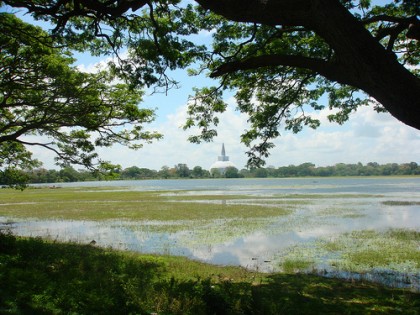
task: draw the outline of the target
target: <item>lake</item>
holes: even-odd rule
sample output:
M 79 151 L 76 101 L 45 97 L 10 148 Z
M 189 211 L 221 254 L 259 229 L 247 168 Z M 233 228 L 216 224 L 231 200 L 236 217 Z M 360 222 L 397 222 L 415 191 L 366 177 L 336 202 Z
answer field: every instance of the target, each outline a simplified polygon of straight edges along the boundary
M 198 195 L 203 197 L 196 201 L 198 208 L 201 203 L 219 203 L 264 205 L 279 203 L 291 210 L 291 215 L 253 219 L 232 218 L 207 221 L 132 221 L 114 220 L 97 222 L 92 221 L 38 220 L 14 220 L 10 223 L 10 218 L 0 217 L 0 222 L 8 222 L 6 226 L 18 235 L 47 237 L 59 240 L 86 243 L 95 240 L 98 246 L 149 253 L 179 255 L 215 264 L 242 266 L 251 269 L 268 272 L 285 271 L 287 264 L 292 264 L 292 270 L 317 272 L 328 276 L 359 277 L 420 290 L 420 261 L 407 260 L 367 267 L 361 262 L 349 262 L 348 257 L 355 253 L 366 251 L 366 246 L 371 246 L 372 251 L 383 243 L 396 247 L 400 246 L 388 231 L 403 229 L 420 232 L 420 177 L 392 178 L 349 177 L 345 178 L 238 179 L 204 179 L 121 181 L 66 183 L 54 184 L 59 187 L 105 187 L 110 190 L 160 191 L 166 196 Z M 411 250 L 420 252 L 420 240 L 416 240 Z M 247 199 L 223 197 L 242 195 Z M 366 239 L 367 231 L 373 235 Z
M 281 194 L 336 193 L 392 194 L 416 198 L 420 198 L 420 177 L 404 177 L 399 178 L 387 177 L 344 177 L 340 178 L 283 178 L 279 179 L 275 178 L 257 179 L 197 179 L 139 180 L 78 182 L 70 183 L 59 183 L 54 185 L 64 187 L 127 187 L 133 190 L 151 190 L 155 191 L 178 190 L 200 191 L 205 190 L 216 192 L 221 190 L 227 193 L 235 193 L 239 192 L 255 194 L 268 194 L 272 193 Z M 33 185 L 36 186 L 45 186 L 45 184 Z

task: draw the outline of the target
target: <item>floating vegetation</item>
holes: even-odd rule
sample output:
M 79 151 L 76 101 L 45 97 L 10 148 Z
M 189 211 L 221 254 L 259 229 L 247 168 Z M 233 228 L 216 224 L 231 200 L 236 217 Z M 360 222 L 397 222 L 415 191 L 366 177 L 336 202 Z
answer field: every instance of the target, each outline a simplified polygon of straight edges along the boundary
M 392 230 L 385 232 L 365 231 L 355 232 L 343 235 L 337 242 L 341 242 L 344 247 L 343 257 L 344 261 L 348 263 L 351 271 L 365 271 L 372 268 L 387 269 L 402 272 L 420 272 L 420 250 L 419 248 L 420 232 L 401 230 Z M 340 261 L 336 264 L 340 268 Z
M 363 213 L 361 210 L 354 207 L 350 208 L 351 207 L 330 206 L 326 206 L 321 210 L 317 212 L 318 215 L 325 216 L 336 217 L 338 216 L 344 218 L 358 218 L 365 217 L 367 213 Z
M 409 206 L 420 205 L 420 201 L 396 201 L 390 200 L 388 201 L 383 201 L 382 203 L 383 205 L 392 206 Z
M 295 193 L 293 194 L 276 194 L 272 196 L 275 198 L 296 199 L 353 199 L 374 198 L 380 198 L 385 196 L 378 194 L 366 194 L 348 193 L 344 194 L 342 193 L 318 194 L 299 194 Z
M 287 253 L 282 256 L 282 262 L 280 266 L 285 270 L 293 269 L 302 270 L 298 268 L 307 265 L 307 271 L 313 271 L 315 265 L 317 273 L 329 276 L 338 276 L 346 278 L 363 279 L 373 281 L 378 281 L 395 286 L 405 286 L 420 291 L 420 232 L 412 230 L 400 229 L 392 229 L 382 232 L 370 230 L 354 231 L 326 239 L 319 239 L 315 241 L 295 246 Z
M 301 272 L 312 269 L 314 267 L 314 263 L 316 263 L 312 260 L 296 259 L 285 259 L 280 265 L 281 268 L 284 273 L 289 273 L 287 274 Z
M 369 230 L 365 231 L 355 231 L 341 235 L 334 239 L 318 244 L 329 252 L 335 252 L 338 257 L 331 261 L 331 265 L 338 269 L 348 270 L 354 272 L 365 272 L 373 268 L 394 270 L 400 272 L 420 272 L 420 232 L 410 230 L 392 229 L 384 232 L 381 232 Z
M 203 202 L 198 205 L 196 201 L 187 199 L 184 203 L 167 196 L 162 198 L 161 192 L 115 191 L 97 190 L 81 191 L 77 189 L 66 189 L 57 190 L 41 189 L 19 192 L 12 190 L 1 192 L 0 215 L 19 218 L 55 219 L 76 220 L 152 220 L 172 221 L 181 220 L 202 220 L 239 217 L 243 218 L 280 216 L 288 214 L 292 211 L 280 205 L 254 204 L 230 204 L 228 195 L 223 197 L 224 202 Z
M 203 222 L 189 229 L 189 233 L 182 234 L 179 240 L 184 246 L 211 245 L 220 244 L 232 241 L 236 239 L 241 238 L 261 230 L 267 229 L 270 224 L 271 224 L 272 218 L 259 218 L 247 219 L 234 218 L 230 219 L 226 219 Z

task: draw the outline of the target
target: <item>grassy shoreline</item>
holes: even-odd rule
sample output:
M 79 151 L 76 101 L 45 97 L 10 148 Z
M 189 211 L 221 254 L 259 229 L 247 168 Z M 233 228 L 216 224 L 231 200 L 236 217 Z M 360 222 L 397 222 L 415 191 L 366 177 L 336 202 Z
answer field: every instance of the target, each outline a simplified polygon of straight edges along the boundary
M 392 289 L 378 284 L 330 279 L 312 275 L 296 274 L 262 274 L 248 271 L 239 267 L 220 267 L 192 261 L 179 257 L 146 255 L 102 249 L 92 246 L 49 242 L 35 238 L 23 238 L 0 234 L 0 313 L 5 314 L 191 314 L 409 314 L 417 314 L 420 309 L 420 294 L 398 289 Z

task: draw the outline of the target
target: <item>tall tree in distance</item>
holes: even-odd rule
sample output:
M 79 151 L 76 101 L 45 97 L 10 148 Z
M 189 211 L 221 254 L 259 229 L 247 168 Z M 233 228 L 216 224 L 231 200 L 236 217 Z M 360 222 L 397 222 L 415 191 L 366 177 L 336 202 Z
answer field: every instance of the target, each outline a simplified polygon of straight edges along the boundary
M 217 116 L 227 108 L 223 100 L 223 90 L 234 90 L 239 110 L 249 116 L 250 128 L 242 133 L 242 141 L 249 146 L 249 165 L 261 165 L 273 146 L 272 139 L 280 135 L 281 127 L 298 133 L 305 125 L 315 129 L 321 123 L 310 114 L 325 108 L 334 109 L 329 119 L 341 124 L 348 120 L 350 114 L 362 106 L 371 106 L 379 112 L 387 111 L 397 119 L 413 128 L 420 129 L 420 82 L 418 65 L 420 61 L 420 26 L 419 0 L 387 0 L 381 1 L 359 0 L 198 0 L 194 1 L 162 0 L 157 1 L 131 0 L 108 1 L 100 0 L 66 0 L 54 1 L 4 0 L 11 7 L 24 7 L 36 18 L 50 21 L 55 25 L 50 34 L 61 39 L 63 44 L 94 53 L 116 53 L 123 48 L 128 50 L 128 58 L 119 60 L 113 66 L 114 73 L 127 81 L 133 88 L 145 85 L 152 85 L 158 88 L 169 88 L 177 82 L 168 76 L 168 70 L 193 66 L 197 75 L 205 73 L 218 80 L 218 85 L 197 90 L 190 102 L 189 115 L 185 127 L 198 126 L 202 133 L 191 137 L 192 142 L 208 141 L 216 134 Z M 202 31 L 210 32 L 213 36 L 211 45 L 196 45 L 193 36 Z
M 104 70 L 94 74 L 79 72 L 72 64 L 74 60 L 66 49 L 55 48 L 55 43 L 45 31 L 23 22 L 11 14 L 0 13 L 0 175 L 8 177 L 11 185 L 22 183 L 24 179 L 18 175 L 18 169 L 29 169 L 40 164 L 34 159 L 28 148 L 32 146 L 40 146 L 52 152 L 56 157 L 57 163 L 63 165 L 76 164 L 93 169 L 113 168 L 108 162 L 102 160 L 96 152 L 96 148 L 116 144 L 126 145 L 135 149 L 141 147 L 142 142 L 160 138 L 160 134 L 144 130 L 144 125 L 154 120 L 154 112 L 150 109 L 142 109 L 138 107 L 142 94 L 140 90 L 130 90 L 126 84 L 113 82 L 114 77 Z

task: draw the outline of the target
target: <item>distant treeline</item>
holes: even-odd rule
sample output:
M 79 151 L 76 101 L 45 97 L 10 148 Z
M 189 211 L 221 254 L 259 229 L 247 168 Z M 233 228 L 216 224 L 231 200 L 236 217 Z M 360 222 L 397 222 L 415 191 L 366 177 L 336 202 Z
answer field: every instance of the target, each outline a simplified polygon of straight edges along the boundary
M 171 168 L 164 165 L 159 171 L 133 166 L 123 169 L 116 169 L 111 172 L 106 173 L 92 172 L 85 170 L 77 170 L 72 167 L 66 167 L 59 170 L 39 168 L 34 170 L 25 172 L 22 175 L 26 177 L 28 183 L 49 183 L 106 180 L 129 180 L 152 179 L 187 178 L 260 178 L 272 177 L 274 178 L 295 177 L 305 177 L 314 176 L 318 177 L 341 176 L 378 176 L 413 175 L 420 175 L 420 166 L 415 162 L 401 164 L 393 163 L 381 165 L 375 162 L 370 162 L 365 165 L 361 163 L 353 164 L 348 164 L 340 163 L 333 166 L 317 167 L 311 163 L 305 163 L 298 165 L 293 165 L 278 167 L 271 167 L 254 169 L 250 170 L 246 169 L 239 170 L 235 168 L 229 168 L 223 174 L 216 170 L 211 172 L 197 165 L 191 169 L 185 164 L 179 164 Z M 0 171 L 0 185 L 8 184 L 3 179 Z

